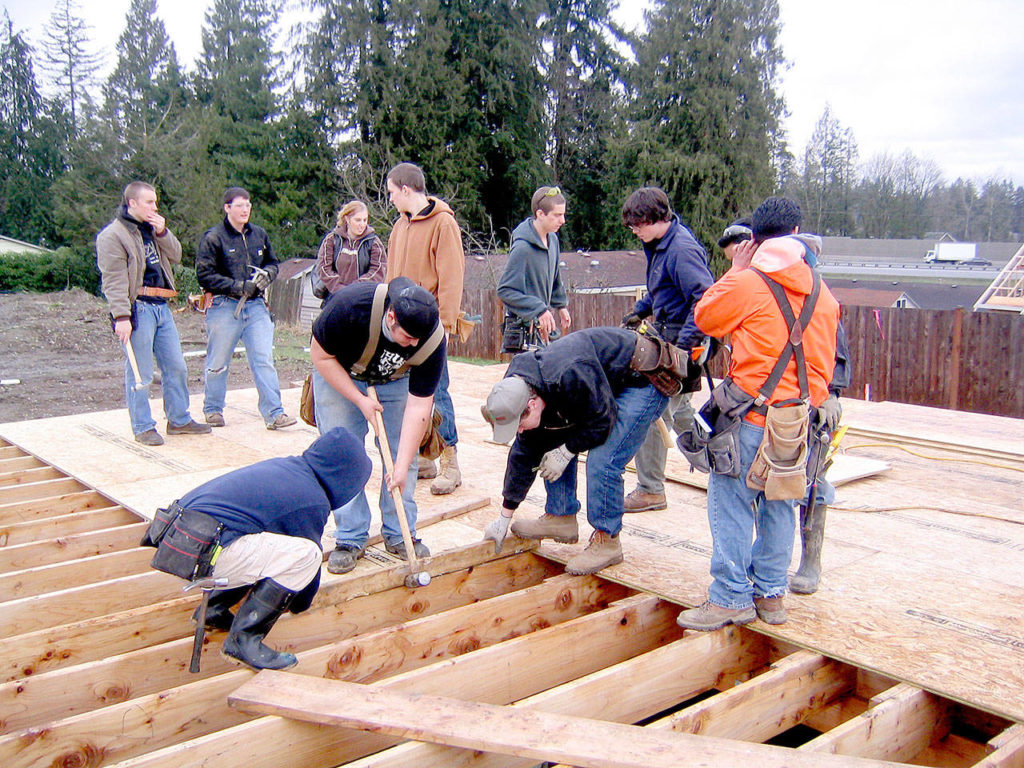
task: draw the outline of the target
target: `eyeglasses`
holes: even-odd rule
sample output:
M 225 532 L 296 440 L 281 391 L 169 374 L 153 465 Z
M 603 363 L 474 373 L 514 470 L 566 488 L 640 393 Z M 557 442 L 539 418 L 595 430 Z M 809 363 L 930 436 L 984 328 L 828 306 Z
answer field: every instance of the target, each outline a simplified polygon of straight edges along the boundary
M 560 188 L 556 186 L 550 187 L 544 192 L 544 197 L 552 197 L 557 196 L 562 194 Z

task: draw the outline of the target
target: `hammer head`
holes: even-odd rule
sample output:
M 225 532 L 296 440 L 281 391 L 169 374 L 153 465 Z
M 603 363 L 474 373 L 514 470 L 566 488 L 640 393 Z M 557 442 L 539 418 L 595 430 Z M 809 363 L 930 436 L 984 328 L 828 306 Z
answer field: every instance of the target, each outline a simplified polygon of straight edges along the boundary
M 431 581 L 431 575 L 425 571 L 421 571 L 421 572 L 410 574 L 405 578 L 405 587 L 412 589 L 429 585 Z

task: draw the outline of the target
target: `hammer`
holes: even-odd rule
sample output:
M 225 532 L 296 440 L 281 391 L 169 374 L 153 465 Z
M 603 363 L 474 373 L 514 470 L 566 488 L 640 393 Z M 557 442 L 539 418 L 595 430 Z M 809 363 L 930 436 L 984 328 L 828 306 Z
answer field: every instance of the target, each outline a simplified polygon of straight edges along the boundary
M 129 363 L 132 370 L 135 381 L 133 389 L 137 390 L 142 387 L 142 379 L 135 353 L 130 340 L 123 343 Z
M 182 588 L 185 593 L 199 587 L 202 591 L 202 597 L 198 613 L 191 660 L 189 669 L 190 673 L 198 673 L 200 669 L 200 659 L 205 633 L 205 621 L 210 595 L 214 590 L 226 588 L 229 582 L 227 578 L 218 578 L 208 577 L 193 581 Z
M 249 279 L 255 281 L 256 278 L 261 275 L 266 276 L 270 274 L 267 271 L 255 265 L 250 265 L 251 273 Z M 233 314 L 234 319 L 238 319 L 248 299 L 248 297 L 243 294 L 237 304 Z
M 424 570 L 420 570 L 420 565 L 416 555 L 406 511 L 400 489 L 396 487 L 391 490 L 392 497 L 396 506 L 396 511 L 403 538 L 410 571 L 405 580 L 405 586 L 411 589 L 421 586 L 427 586 L 431 580 L 430 574 Z M 380 411 L 375 411 L 375 419 L 378 436 L 378 444 L 387 474 L 394 476 L 394 467 L 389 444 Z M 367 386 L 368 394 L 375 403 L 379 404 L 379 400 L 374 386 Z

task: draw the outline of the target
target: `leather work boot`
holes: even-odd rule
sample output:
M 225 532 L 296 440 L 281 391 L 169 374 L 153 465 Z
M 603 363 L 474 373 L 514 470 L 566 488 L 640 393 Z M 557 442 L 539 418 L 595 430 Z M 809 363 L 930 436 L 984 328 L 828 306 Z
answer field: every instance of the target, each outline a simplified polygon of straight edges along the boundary
M 438 474 L 436 463 L 432 460 L 420 455 L 417 459 L 418 474 L 417 475 L 418 479 L 434 479 Z
M 776 625 L 785 623 L 787 619 L 787 613 L 783 603 L 783 596 L 775 597 L 754 597 L 754 604 L 757 615 L 761 620 L 768 624 Z
M 202 424 L 190 419 L 190 421 L 183 425 L 172 425 L 168 422 L 167 424 L 166 433 L 170 435 L 206 434 L 212 432 L 212 427 L 208 424 Z
M 449 446 L 444 448 L 440 458 L 440 472 L 431 484 L 430 490 L 433 495 L 445 495 L 451 493 L 462 484 L 461 474 L 457 459 L 456 446 Z
M 280 617 L 287 609 L 295 593 L 286 589 L 271 579 L 263 579 L 254 585 L 249 595 L 241 606 L 222 645 L 221 652 L 227 659 L 241 662 L 255 669 L 286 669 L 298 663 L 295 655 L 285 652 L 278 652 L 263 644 L 263 640 Z
M 561 543 L 576 543 L 578 539 L 578 527 L 576 515 L 550 515 L 545 513 L 539 518 L 530 520 L 514 521 L 511 527 L 512 533 L 522 538 L 540 540 L 548 538 Z
M 296 417 L 292 417 L 285 413 L 281 413 L 271 421 L 266 423 L 266 428 L 269 430 L 276 430 L 291 426 L 297 423 Z
M 225 420 L 222 413 L 218 412 L 205 413 L 205 421 L 212 427 L 221 427 L 225 426 Z
M 798 571 L 790 578 L 790 591 L 799 594 L 812 594 L 817 590 L 820 578 L 821 566 L 821 554 L 827 505 L 823 504 L 816 504 L 810 507 L 800 506 L 800 529 L 802 546 L 801 561 Z
M 164 440 L 154 428 L 135 435 L 134 440 L 142 444 L 149 446 L 159 446 L 164 444 Z
M 573 575 L 583 575 L 595 573 L 609 566 L 623 562 L 621 543 L 618 536 L 612 536 L 602 530 L 595 530 L 591 536 L 588 546 L 580 553 L 571 558 L 566 565 L 566 572 Z
M 402 539 L 394 543 L 385 542 L 385 547 L 386 551 L 399 557 L 404 560 L 408 560 L 405 544 Z M 417 559 L 423 559 L 430 556 L 430 552 L 427 546 L 418 539 L 414 539 L 413 542 L 414 551 Z
M 362 557 L 365 551 L 365 547 L 359 547 L 345 543 L 338 543 L 329 556 L 327 564 L 327 569 L 329 573 L 336 574 L 341 574 L 346 573 L 354 569 L 358 558 Z
M 204 624 L 207 629 L 226 631 L 230 631 L 235 616 L 230 609 L 244 596 L 250 591 L 251 585 L 247 584 L 239 587 L 221 590 L 215 590 L 210 593 Z M 198 606 L 192 617 L 193 622 L 198 621 Z
M 624 512 L 629 513 L 634 513 L 667 509 L 667 503 L 665 493 L 648 493 L 642 490 L 638 487 L 626 496 L 624 500 Z
M 698 607 L 681 612 L 677 618 L 676 622 L 681 628 L 703 631 L 716 630 L 729 624 L 740 625 L 752 622 L 758 615 L 753 605 L 740 609 L 731 609 L 718 606 L 708 600 Z

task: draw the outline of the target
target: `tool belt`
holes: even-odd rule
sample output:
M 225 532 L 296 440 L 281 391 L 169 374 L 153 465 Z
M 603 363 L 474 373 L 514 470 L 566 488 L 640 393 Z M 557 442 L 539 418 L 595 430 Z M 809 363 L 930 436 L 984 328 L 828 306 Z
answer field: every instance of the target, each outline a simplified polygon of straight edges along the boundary
M 138 295 L 143 296 L 147 296 L 161 298 L 173 298 L 177 296 L 177 291 L 170 289 L 148 286 L 142 286 L 139 290 Z
M 700 391 L 700 367 L 693 364 L 688 353 L 684 350 L 651 333 L 637 332 L 636 346 L 630 365 L 632 369 L 644 375 L 659 392 L 671 397 L 687 392 Z
M 176 500 L 166 509 L 157 509 L 154 518 L 140 542 L 140 546 L 156 547 L 157 551 L 150 564 L 152 568 L 192 581 L 210 576 L 221 550 L 220 538 L 225 525 L 209 515 L 181 507 Z
M 502 322 L 501 329 L 501 352 L 507 354 L 517 354 L 542 346 L 540 338 L 534 323 L 512 315 L 506 315 Z
M 693 469 L 706 473 L 712 472 L 736 478 L 741 473 L 741 457 L 739 434 L 745 414 L 754 406 L 754 398 L 746 393 L 730 379 L 726 378 L 712 390 L 711 397 L 700 410 L 691 427 L 680 434 L 677 439 L 677 446 L 687 459 Z
M 441 413 L 435 408 L 433 409 L 430 422 L 419 447 L 419 455 L 427 459 L 432 461 L 436 459 L 440 456 L 447 445 L 441 436 L 439 430 L 442 419 Z

